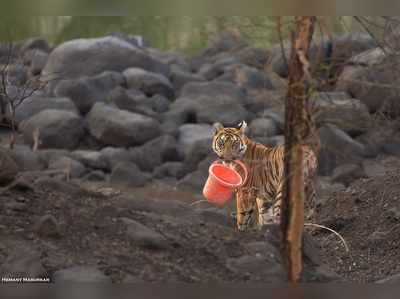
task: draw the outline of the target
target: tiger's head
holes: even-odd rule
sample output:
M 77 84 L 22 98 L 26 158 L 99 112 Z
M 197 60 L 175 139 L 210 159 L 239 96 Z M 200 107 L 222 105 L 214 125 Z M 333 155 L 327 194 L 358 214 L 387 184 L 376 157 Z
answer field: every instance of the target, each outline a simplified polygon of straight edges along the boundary
M 217 154 L 219 158 L 225 162 L 231 162 L 237 159 L 241 159 L 243 158 L 247 148 L 246 141 L 247 139 L 245 134 L 246 132 L 247 125 L 245 121 L 244 121 L 239 124 L 238 128 L 229 127 L 225 128 L 221 123 L 214 123 L 214 134 L 212 146 L 213 150 Z

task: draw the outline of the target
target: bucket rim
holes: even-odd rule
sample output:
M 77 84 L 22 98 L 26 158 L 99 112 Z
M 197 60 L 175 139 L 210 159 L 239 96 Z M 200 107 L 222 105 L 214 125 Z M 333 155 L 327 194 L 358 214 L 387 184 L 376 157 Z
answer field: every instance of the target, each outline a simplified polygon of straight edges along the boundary
M 232 170 L 239 178 L 239 182 L 237 184 L 233 184 L 225 181 L 216 176 L 212 171 L 214 168 L 215 167 L 220 166 L 218 167 L 223 167 L 228 168 L 227 166 L 220 164 L 211 164 L 209 168 L 209 174 L 218 181 L 218 182 L 226 187 L 230 187 L 234 188 L 239 187 L 242 185 L 243 181 L 243 179 L 239 173 L 235 170 L 231 168 L 228 169 Z

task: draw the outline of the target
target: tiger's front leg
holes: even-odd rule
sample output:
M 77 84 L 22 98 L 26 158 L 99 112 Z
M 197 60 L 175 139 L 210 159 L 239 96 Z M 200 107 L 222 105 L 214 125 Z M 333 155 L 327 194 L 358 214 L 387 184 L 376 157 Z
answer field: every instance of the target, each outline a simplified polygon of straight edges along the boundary
M 240 231 L 245 231 L 249 229 L 253 224 L 254 217 L 255 211 L 255 206 L 256 198 L 252 192 L 248 192 L 242 189 L 238 189 L 236 196 L 237 208 L 236 219 L 237 229 Z
M 263 225 L 274 223 L 275 223 L 275 217 L 271 199 L 263 197 L 257 197 L 256 202 L 257 202 L 258 214 L 258 225 L 260 229 Z

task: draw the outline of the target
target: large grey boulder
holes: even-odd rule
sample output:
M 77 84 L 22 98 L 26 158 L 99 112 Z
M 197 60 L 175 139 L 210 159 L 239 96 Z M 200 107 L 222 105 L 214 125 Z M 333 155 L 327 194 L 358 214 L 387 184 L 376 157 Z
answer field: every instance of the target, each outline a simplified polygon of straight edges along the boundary
M 336 86 L 336 91 L 346 91 L 353 97 L 358 99 L 364 103 L 368 108 L 370 112 L 382 111 L 393 117 L 400 115 L 400 108 L 399 104 L 400 93 L 397 87 L 400 81 L 399 72 L 393 65 L 400 59 L 395 55 L 387 55 L 379 48 L 375 48 L 362 53 L 352 58 L 349 66 L 345 67 L 338 79 Z
M 206 81 L 205 78 L 198 74 L 192 73 L 179 67 L 179 66 L 175 65 L 171 66 L 171 77 L 170 75 L 172 85 L 173 85 L 175 91 L 179 91 L 182 87 L 188 83 L 193 82 L 202 82 Z
M 319 126 L 326 124 L 333 124 L 353 137 L 361 134 L 365 132 L 370 128 L 372 120 L 366 105 L 357 99 L 352 99 L 346 92 L 322 92 L 315 95 L 311 100 L 313 109 L 316 109 L 316 120 Z
M 124 84 L 125 81 L 121 73 L 116 72 L 107 71 L 92 77 L 85 76 L 85 77 L 62 80 L 57 86 L 54 92 L 57 96 L 68 97 L 74 102 L 76 106 L 82 114 L 86 114 L 96 102 L 106 102 L 109 92 L 116 87 Z
M 84 165 L 78 161 L 74 159 L 67 157 L 61 157 L 61 158 L 51 161 L 48 167 L 51 170 L 69 171 L 69 174 L 71 178 L 79 178 L 83 176 L 86 172 L 86 169 Z
M 5 150 L 1 148 L 0 149 L 0 185 L 5 185 L 13 181 L 15 178 L 18 172 L 18 167 L 15 161 L 12 157 L 11 151 Z
M 136 164 L 132 163 L 125 162 L 121 162 L 116 165 L 112 171 L 110 176 L 109 181 L 112 185 L 123 187 L 130 187 L 132 188 L 137 187 L 141 187 L 145 185 L 150 181 L 151 177 L 149 174 L 142 172 Z
M 28 146 L 22 145 L 16 145 L 12 152 L 12 157 L 15 161 L 18 167 L 19 171 L 36 171 L 45 169 L 46 164 L 41 158 L 38 152 L 35 152 L 31 150 Z
M 121 218 L 122 222 L 126 225 L 127 230 L 126 232 L 127 236 L 135 245 L 146 248 L 153 249 L 168 249 L 168 242 L 166 238 L 157 232 L 138 222 L 134 220 L 127 218 Z
M 138 165 L 142 171 L 151 172 L 158 166 L 162 164 L 167 161 L 175 161 L 179 159 L 178 150 L 178 145 L 176 140 L 173 136 L 167 135 L 163 135 L 159 137 L 154 139 L 139 147 L 134 147 L 130 149 L 131 161 Z
M 118 163 L 123 162 L 132 162 L 132 156 L 129 150 L 125 148 L 112 147 L 110 146 L 103 148 L 100 152 L 101 154 L 104 158 L 107 164 L 107 166 L 108 170 L 112 170 Z
M 187 122 L 198 123 L 205 123 L 212 124 L 216 122 L 220 122 L 227 126 L 232 126 L 236 125 L 243 120 L 248 120 L 249 114 L 245 107 L 247 100 L 246 96 L 242 89 L 231 83 L 227 82 L 207 82 L 205 83 L 193 82 L 185 85 L 181 92 L 181 96 L 175 101 L 172 104 L 169 111 L 164 116 L 164 120 L 165 126 L 170 128 L 171 132 L 176 131 L 179 126 Z
M 107 37 L 71 40 L 60 45 L 51 52 L 46 65 L 41 75 L 45 79 L 53 78 L 62 79 L 66 79 L 77 78 L 83 76 L 91 76 L 96 75 L 104 71 L 114 71 L 121 72 L 130 67 L 139 67 L 146 70 L 169 76 L 169 67 L 163 63 L 153 58 L 142 50 L 127 42 L 117 37 L 108 36 Z M 58 82 L 52 82 L 50 89 L 55 86 Z
M 25 121 L 21 125 L 21 129 L 25 142 L 29 144 L 33 144 L 33 132 L 38 128 L 40 135 L 39 137 L 41 142 L 40 147 L 44 148 L 75 149 L 84 135 L 84 129 L 83 120 L 74 112 L 51 109 L 46 109 Z
M 319 157 L 319 173 L 323 175 L 329 175 L 332 173 L 333 169 L 342 164 L 360 164 L 364 158 L 366 154 L 365 146 L 353 139 L 343 131 L 333 125 L 326 125 L 319 130 L 319 134 L 321 142 L 321 149 Z
M 149 98 L 142 92 L 138 90 L 134 89 L 126 89 L 121 87 L 117 87 L 109 93 L 108 98 L 108 102 L 112 103 L 121 109 L 141 114 L 152 117 L 158 118 L 158 114 L 164 112 L 168 110 L 170 105 L 170 101 L 162 95 L 155 95 Z
M 136 89 L 140 90 L 150 97 L 156 94 L 160 94 L 170 99 L 172 99 L 174 95 L 174 91 L 171 83 L 168 78 L 167 78 L 161 74 L 159 74 L 147 71 L 140 68 L 127 68 L 123 73 L 124 77 L 125 76 L 128 88 Z
M 200 143 L 204 144 L 211 149 L 212 140 L 213 136 L 213 130 L 211 125 L 205 124 L 185 124 L 179 128 L 178 147 L 179 152 L 182 158 L 184 159 L 188 157 L 190 153 L 199 148 Z
M 75 105 L 69 98 L 63 97 L 48 97 L 41 95 L 35 95 L 28 98 L 19 105 L 15 112 L 15 122 L 19 123 L 35 115 L 44 110 L 49 109 L 53 109 L 73 112 L 78 114 L 78 111 Z
M 249 136 L 254 137 L 268 137 L 276 135 L 282 133 L 279 128 L 279 127 L 274 120 L 267 118 L 257 118 L 253 120 L 252 120 L 249 126 Z
M 224 73 L 216 79 L 219 81 L 226 81 L 231 82 L 248 90 L 255 89 L 267 89 L 274 90 L 275 86 L 269 77 L 267 72 L 258 70 L 258 69 L 241 64 L 234 64 L 225 68 Z
M 96 103 L 89 113 L 87 118 L 91 135 L 93 136 L 103 144 L 121 147 L 140 145 L 156 137 L 160 134 L 160 125 L 158 121 L 149 117 L 111 107 L 101 103 Z
M 107 160 L 106 159 L 102 154 L 101 152 L 90 150 L 77 150 L 71 153 L 71 157 L 82 163 L 84 165 L 90 168 L 95 169 L 103 170 L 107 170 L 108 166 Z

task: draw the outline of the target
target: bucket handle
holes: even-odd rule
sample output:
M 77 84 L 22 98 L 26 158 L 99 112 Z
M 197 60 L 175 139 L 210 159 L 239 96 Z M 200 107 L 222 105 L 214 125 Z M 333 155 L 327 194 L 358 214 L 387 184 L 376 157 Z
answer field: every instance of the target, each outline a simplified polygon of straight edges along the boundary
M 239 160 L 235 160 L 234 162 L 238 164 L 240 166 L 241 166 L 244 172 L 244 176 L 243 181 L 241 185 L 242 186 L 247 182 L 248 176 L 248 170 L 244 163 L 243 162 Z
M 243 186 L 246 182 L 248 178 L 248 170 L 244 163 L 242 161 L 238 160 L 234 160 L 233 162 L 237 163 L 242 168 L 244 172 L 244 178 L 241 179 L 243 180 L 241 185 L 239 186 Z M 216 161 L 212 164 L 215 164 L 220 162 L 222 161 Z

